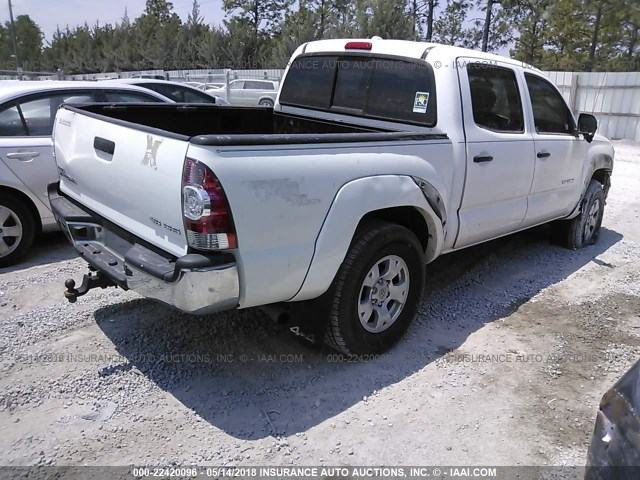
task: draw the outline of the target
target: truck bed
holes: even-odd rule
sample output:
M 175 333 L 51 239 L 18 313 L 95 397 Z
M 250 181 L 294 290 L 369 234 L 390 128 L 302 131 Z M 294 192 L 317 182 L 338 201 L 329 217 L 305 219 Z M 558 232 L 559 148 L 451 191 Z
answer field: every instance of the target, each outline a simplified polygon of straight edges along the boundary
M 202 145 L 240 145 L 330 143 L 405 140 L 421 140 L 447 137 L 442 135 L 428 133 L 402 132 L 370 128 L 338 122 L 326 121 L 276 112 L 270 108 L 182 104 L 111 104 L 100 103 L 74 106 L 64 105 L 66 109 L 79 111 L 86 115 L 103 120 L 107 117 L 114 123 L 129 127 L 134 125 L 136 129 Z

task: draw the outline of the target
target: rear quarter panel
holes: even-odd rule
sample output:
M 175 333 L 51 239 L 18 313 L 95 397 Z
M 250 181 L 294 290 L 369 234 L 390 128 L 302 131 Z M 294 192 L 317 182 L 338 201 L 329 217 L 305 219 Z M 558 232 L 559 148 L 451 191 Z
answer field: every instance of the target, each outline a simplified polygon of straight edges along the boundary
M 445 140 L 429 141 L 385 142 L 333 145 L 288 145 L 263 147 L 245 146 L 216 147 L 193 145 L 189 147 L 188 156 L 206 163 L 220 180 L 228 199 L 236 228 L 238 240 L 237 256 L 241 278 L 240 307 L 247 307 L 292 299 L 301 288 L 314 255 L 317 239 L 338 192 L 343 186 L 357 179 L 386 175 L 417 176 L 429 180 L 439 191 L 446 205 L 449 204 L 450 188 L 454 168 L 451 142 Z M 362 215 L 349 215 L 350 220 L 342 226 L 338 235 L 349 242 Z M 333 207 L 361 212 L 368 202 L 366 197 Z M 346 249 L 337 253 L 342 262 Z M 314 262 L 323 262 L 324 258 L 315 258 Z M 377 195 L 373 188 L 367 195 Z M 320 290 L 316 284 L 315 293 Z

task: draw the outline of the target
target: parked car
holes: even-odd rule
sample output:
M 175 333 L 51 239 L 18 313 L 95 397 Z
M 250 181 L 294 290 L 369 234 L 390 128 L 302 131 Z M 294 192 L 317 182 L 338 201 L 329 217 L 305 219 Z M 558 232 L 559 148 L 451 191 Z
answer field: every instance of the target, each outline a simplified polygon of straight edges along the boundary
M 107 102 L 171 102 L 168 98 L 151 91 L 128 85 L 110 85 L 96 82 L 20 81 L 0 81 L 0 267 L 8 266 L 18 261 L 28 250 L 37 234 L 58 228 L 50 209 L 46 191 L 47 185 L 58 178 L 53 152 L 51 137 L 56 110 L 62 103 Z
M 225 83 L 212 83 L 192 82 L 184 82 L 184 84 L 201 90 L 214 89 L 220 88 L 225 86 Z
M 64 106 L 58 113 L 54 147 L 62 180 L 50 188 L 50 199 L 55 215 L 78 252 L 99 273 L 86 275 L 78 288 L 68 279 L 66 296 L 72 301 L 96 286 L 118 285 L 188 312 L 199 313 L 260 306 L 289 318 L 294 332 L 348 354 L 374 354 L 386 350 L 404 334 L 421 304 L 427 263 L 444 254 L 555 220 L 558 233 L 567 248 L 579 248 L 597 241 L 613 167 L 613 146 L 596 132 L 597 122 L 594 116 L 582 113 L 577 122 L 556 87 L 539 71 L 511 59 L 465 49 L 421 42 L 372 39 L 368 40 L 326 40 L 308 43 L 294 51 L 273 109 L 198 106 L 185 112 L 173 105 L 133 106 L 115 112 L 107 108 Z
M 597 414 L 594 431 L 588 453 L 585 480 L 637 480 L 640 476 L 640 405 L 640 360 L 621 377 L 603 397 Z
M 211 88 L 205 91 L 220 97 L 226 100 L 233 105 L 274 107 L 278 86 L 278 82 L 266 80 L 237 79 L 229 82 L 229 92 L 228 96 L 225 84 L 218 88 Z
M 209 103 L 221 105 L 228 103 L 220 97 L 203 91 L 191 86 L 181 83 L 162 80 L 144 79 L 120 79 L 116 80 L 108 81 L 114 84 L 124 84 L 135 85 L 139 87 L 151 90 L 164 96 L 177 103 Z
M 135 79 L 147 79 L 162 80 L 166 80 L 165 76 L 161 74 L 135 74 L 128 78 Z
M 184 82 L 184 85 L 190 86 L 191 87 L 196 88 L 200 90 L 204 90 L 206 88 L 206 84 L 201 82 Z

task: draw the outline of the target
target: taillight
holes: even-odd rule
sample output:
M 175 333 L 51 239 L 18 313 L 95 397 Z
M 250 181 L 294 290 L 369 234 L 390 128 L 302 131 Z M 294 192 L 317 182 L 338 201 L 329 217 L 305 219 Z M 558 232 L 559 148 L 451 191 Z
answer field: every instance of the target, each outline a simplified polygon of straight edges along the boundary
M 183 197 L 183 218 L 189 246 L 201 250 L 217 250 L 237 248 L 237 241 L 234 227 L 227 199 L 218 179 L 207 166 L 193 159 L 186 158 L 184 163 L 182 187 Z

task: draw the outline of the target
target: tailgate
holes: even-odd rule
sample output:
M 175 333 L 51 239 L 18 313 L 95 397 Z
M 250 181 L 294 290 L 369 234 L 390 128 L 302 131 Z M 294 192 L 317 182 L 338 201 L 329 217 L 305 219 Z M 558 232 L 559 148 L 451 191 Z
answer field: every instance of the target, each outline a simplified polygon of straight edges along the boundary
M 157 130 L 143 130 L 95 116 L 61 108 L 56 116 L 54 134 L 55 153 L 60 175 L 60 190 L 73 199 L 138 237 L 176 256 L 184 255 L 187 251 L 186 235 L 183 228 L 181 189 L 182 169 L 188 146 L 187 139 L 169 137 Z

